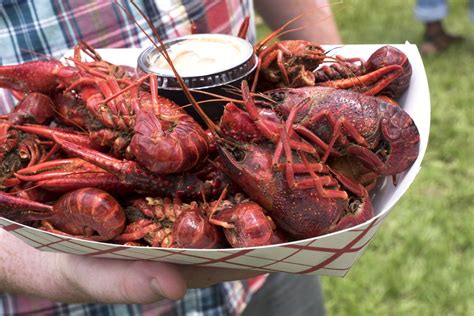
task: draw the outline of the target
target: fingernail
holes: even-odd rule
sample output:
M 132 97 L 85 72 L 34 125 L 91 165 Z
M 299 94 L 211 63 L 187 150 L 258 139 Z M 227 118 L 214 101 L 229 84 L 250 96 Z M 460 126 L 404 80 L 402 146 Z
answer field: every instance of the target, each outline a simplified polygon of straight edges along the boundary
M 153 278 L 150 284 L 153 291 L 157 294 L 162 297 L 165 296 L 161 286 L 158 280 L 159 279 Z

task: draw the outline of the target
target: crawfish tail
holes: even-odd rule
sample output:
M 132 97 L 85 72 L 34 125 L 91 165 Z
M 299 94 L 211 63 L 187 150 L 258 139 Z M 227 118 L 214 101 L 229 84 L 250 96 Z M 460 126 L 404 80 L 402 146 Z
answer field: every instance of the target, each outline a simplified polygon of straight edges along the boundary
M 400 50 L 392 46 L 387 45 L 378 49 L 371 55 L 367 61 L 367 71 L 372 71 L 379 68 L 395 64 L 403 67 L 402 73 L 395 79 L 390 82 L 381 92 L 381 93 L 394 98 L 398 98 L 408 89 L 412 74 L 412 68 L 407 56 Z
M 130 145 L 130 150 L 140 164 L 152 172 L 157 173 L 173 173 L 187 171 L 195 167 L 207 158 L 209 149 L 208 140 L 207 136 L 204 131 L 194 119 L 183 111 L 173 104 L 168 109 L 164 102 L 161 109 L 163 117 L 169 116 L 166 120 L 160 119 L 151 111 L 147 110 L 142 110 L 138 111 L 132 139 Z
M 52 224 L 54 228 L 66 233 L 88 239 L 99 241 L 105 241 L 110 240 L 118 235 L 124 230 L 126 219 L 125 214 L 120 204 L 108 193 L 95 188 L 85 188 L 70 192 L 62 196 L 54 205 L 56 212 L 55 216 L 48 220 L 48 223 Z
M 216 225 L 223 226 L 225 235 L 231 246 L 235 248 L 261 246 L 271 244 L 271 240 L 273 233 L 273 228 L 262 207 L 256 203 L 251 201 L 245 201 L 234 205 L 226 205 L 231 207 L 225 207 L 216 211 L 214 216 L 210 219 L 211 223 Z
M 387 148 L 382 149 L 377 152 L 373 152 L 361 146 L 353 145 L 348 148 L 347 152 L 357 156 L 366 167 L 375 172 L 381 175 L 395 175 L 408 169 L 418 157 L 420 136 L 417 127 L 411 117 L 401 108 L 385 102 L 379 102 L 379 109 L 381 117 L 381 122 L 380 126 L 383 137 L 383 143 Z
M 221 243 L 221 237 L 216 226 L 211 225 L 207 217 L 196 207 L 183 212 L 179 216 L 173 226 L 172 240 L 176 247 L 183 248 L 194 248 L 205 249 L 218 248 Z

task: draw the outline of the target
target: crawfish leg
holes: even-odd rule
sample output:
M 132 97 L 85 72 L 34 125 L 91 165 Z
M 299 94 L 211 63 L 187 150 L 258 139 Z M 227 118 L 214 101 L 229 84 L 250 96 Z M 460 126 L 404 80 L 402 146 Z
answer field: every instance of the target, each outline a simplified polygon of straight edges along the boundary
M 404 69 L 400 66 L 401 67 L 386 77 L 379 81 L 372 87 L 368 90 L 364 92 L 363 93 L 363 94 L 372 96 L 375 95 L 379 93 L 385 88 L 390 85 L 393 81 L 399 78 L 403 73 Z
M 324 179 L 329 178 L 330 181 L 332 181 L 331 177 L 323 177 L 318 177 L 312 169 L 310 168 L 307 160 L 303 153 L 300 153 L 300 156 L 303 161 L 304 164 L 307 165 L 308 172 L 309 172 L 311 176 L 315 186 L 321 196 L 329 198 L 337 198 L 344 199 L 344 200 L 348 199 L 348 195 L 347 192 L 340 190 L 330 190 L 326 189 L 323 187 L 324 183 Z
M 403 67 L 398 65 L 389 65 L 371 72 L 367 74 L 355 77 L 323 82 L 317 85 L 322 86 L 333 87 L 339 89 L 344 89 L 361 86 L 367 89 L 362 89 L 361 93 L 368 95 L 374 95 L 378 93 L 401 75 L 403 71 Z M 377 82 L 373 87 L 367 88 L 373 82 Z M 392 73 L 384 78 L 384 76 L 389 73 Z
M 275 156 L 273 161 L 273 165 L 279 166 L 279 161 L 283 150 L 285 151 L 285 155 L 287 160 L 285 171 L 287 180 L 291 188 L 292 187 L 296 187 L 294 177 L 295 172 L 307 172 L 307 165 L 303 164 L 296 164 L 293 160 L 291 148 L 289 144 L 289 138 L 295 133 L 293 126 L 294 121 L 296 117 L 297 112 L 302 106 L 308 102 L 308 100 L 304 100 L 299 104 L 292 108 L 285 123 L 285 125 L 281 132 L 281 136 L 275 150 Z M 322 172 L 323 170 L 327 171 L 327 169 L 320 163 L 310 165 L 310 168 L 315 168 L 314 171 Z M 315 154 L 318 159 L 320 159 L 316 150 Z
M 347 143 L 348 141 L 346 137 L 342 132 L 342 128 L 344 128 L 345 132 L 352 138 L 354 139 L 356 143 L 364 147 L 368 147 L 368 143 L 365 139 L 350 122 L 343 117 L 337 119 L 330 111 L 326 110 L 321 112 L 314 116 L 311 120 L 311 124 L 315 124 L 317 122 L 321 119 L 326 118 L 331 126 L 333 127 L 333 135 L 326 150 L 321 162 L 324 164 L 333 149 L 335 142 L 339 139 L 343 143 Z
M 246 81 L 242 81 L 242 89 L 243 99 L 245 100 L 244 105 L 246 110 L 251 118 L 257 126 L 262 134 L 268 139 L 274 143 L 278 143 L 280 136 L 279 134 L 271 130 L 264 119 L 260 115 L 253 99 L 250 95 L 249 87 Z M 289 142 L 291 148 L 314 154 L 316 151 L 312 146 L 306 143 L 290 139 Z

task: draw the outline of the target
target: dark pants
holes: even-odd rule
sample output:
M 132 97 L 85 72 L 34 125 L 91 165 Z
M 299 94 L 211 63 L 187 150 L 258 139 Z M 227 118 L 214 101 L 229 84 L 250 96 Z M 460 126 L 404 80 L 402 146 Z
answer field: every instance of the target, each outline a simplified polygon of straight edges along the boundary
M 252 298 L 248 306 L 242 315 L 245 316 L 258 316 L 262 315 L 273 316 L 301 316 L 314 315 L 316 316 L 325 315 L 324 302 L 321 288 L 319 282 L 318 276 L 297 275 L 281 273 L 275 273 L 270 275 L 262 287 Z

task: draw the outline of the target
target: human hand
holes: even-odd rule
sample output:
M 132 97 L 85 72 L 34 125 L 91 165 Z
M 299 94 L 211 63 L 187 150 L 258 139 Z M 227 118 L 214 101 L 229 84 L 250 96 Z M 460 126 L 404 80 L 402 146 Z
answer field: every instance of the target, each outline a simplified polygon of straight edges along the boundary
M 262 273 L 228 269 L 205 268 L 176 265 L 158 262 L 105 259 L 71 255 L 62 253 L 42 252 L 31 247 L 11 234 L 0 228 L 0 292 L 7 292 L 13 294 L 30 295 L 66 303 L 90 303 L 94 302 L 109 303 L 145 304 L 154 302 L 164 298 L 177 300 L 183 297 L 187 288 L 196 288 L 207 287 L 225 281 L 243 279 L 257 275 Z

